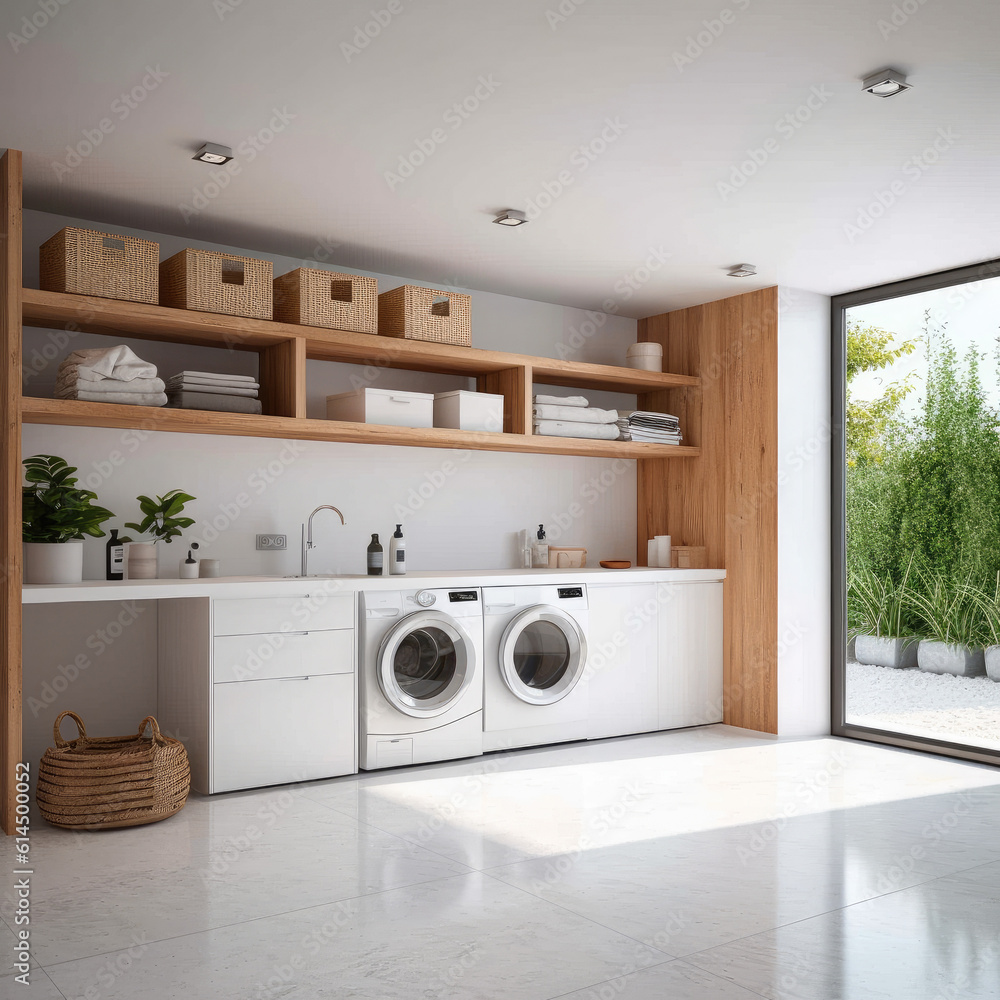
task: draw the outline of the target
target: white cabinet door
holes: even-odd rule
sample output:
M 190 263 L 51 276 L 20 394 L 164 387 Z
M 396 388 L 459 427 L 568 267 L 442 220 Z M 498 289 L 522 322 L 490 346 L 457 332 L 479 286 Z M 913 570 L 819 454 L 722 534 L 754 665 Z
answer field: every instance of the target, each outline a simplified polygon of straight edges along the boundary
M 356 773 L 356 733 L 355 677 L 354 673 L 213 684 L 213 793 Z
M 658 630 L 658 612 L 656 584 L 641 585 L 588 586 L 589 606 L 588 666 L 586 675 L 589 685 L 590 715 L 588 737 L 593 739 L 653 731 L 659 728 L 657 704 L 658 678 L 657 642 Z
M 355 629 L 355 597 L 353 593 L 323 591 L 325 580 L 314 587 L 313 592 L 291 597 L 228 599 L 217 599 L 213 601 L 214 624 L 213 632 L 216 636 L 330 629 Z
M 723 584 L 719 582 L 686 583 L 664 582 L 657 584 L 659 611 L 659 729 L 666 729 L 721 722 L 723 718 Z

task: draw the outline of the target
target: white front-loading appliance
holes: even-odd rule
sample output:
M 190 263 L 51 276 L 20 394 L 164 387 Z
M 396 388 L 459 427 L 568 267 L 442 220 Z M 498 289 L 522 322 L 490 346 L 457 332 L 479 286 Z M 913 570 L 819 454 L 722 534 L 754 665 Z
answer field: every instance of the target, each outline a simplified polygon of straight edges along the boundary
M 364 770 L 461 758 L 483 753 L 482 713 L 483 703 L 483 625 L 481 595 L 478 587 L 411 591 L 368 591 L 361 594 L 359 765 Z
M 538 585 L 483 588 L 485 655 L 483 750 L 497 750 L 554 743 L 587 738 L 589 710 L 588 686 L 585 674 L 587 658 L 588 600 L 585 585 Z

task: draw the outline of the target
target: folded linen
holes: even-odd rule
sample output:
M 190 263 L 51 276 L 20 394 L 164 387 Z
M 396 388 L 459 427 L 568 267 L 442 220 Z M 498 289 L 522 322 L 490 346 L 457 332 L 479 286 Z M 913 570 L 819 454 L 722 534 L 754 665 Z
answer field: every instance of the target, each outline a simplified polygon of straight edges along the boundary
M 578 396 L 563 397 L 539 394 L 533 397 L 534 404 L 544 404 L 559 405 L 577 407 L 586 407 L 590 404 L 586 397 Z
M 188 387 L 186 386 L 203 386 L 207 389 L 226 388 L 259 389 L 260 385 L 257 381 L 211 379 L 195 376 L 174 376 L 167 380 L 167 386 Z
M 175 374 L 171 378 L 171 380 L 180 379 L 202 379 L 228 381 L 244 383 L 256 383 L 256 377 L 247 375 L 237 375 L 221 373 L 216 373 L 186 370 Z
M 172 408 L 179 408 L 257 414 L 262 413 L 262 404 L 258 399 L 241 396 L 226 395 L 213 393 L 202 393 L 179 392 L 170 394 L 168 406 Z
M 575 437 L 604 440 L 615 440 L 620 432 L 616 425 L 611 423 L 599 424 L 575 421 L 537 420 L 534 423 L 534 432 L 540 435 L 566 437 Z
M 63 359 L 59 367 L 60 376 L 65 372 L 71 372 L 82 381 L 98 381 L 109 379 L 126 382 L 143 377 L 155 378 L 157 374 L 156 366 L 141 359 L 125 344 L 109 348 L 83 349 L 73 352 Z
M 678 445 L 682 443 L 682 437 L 679 433 L 673 434 L 645 431 L 647 430 L 633 428 L 620 430 L 620 440 L 628 440 L 637 442 L 671 444 Z
M 83 388 L 77 388 L 74 395 L 60 397 L 84 401 L 105 402 L 126 405 L 151 406 L 155 407 L 164 406 L 167 402 L 167 397 L 164 393 L 130 392 L 105 392 Z
M 202 384 L 181 383 L 177 384 L 170 382 L 165 390 L 169 393 L 176 392 L 184 392 L 241 396 L 256 398 L 258 394 L 258 387 L 230 386 L 221 385 L 213 386 Z
M 165 390 L 164 382 L 158 378 L 140 378 L 127 382 L 121 382 L 110 379 L 106 379 L 96 382 L 61 377 L 56 382 L 54 390 L 55 397 L 66 398 L 72 398 L 77 389 L 82 389 L 110 394 L 134 393 L 138 392 L 161 393 Z
M 533 408 L 534 419 L 575 421 L 600 424 L 615 423 L 617 419 L 617 411 L 590 407 L 565 406 L 552 404 L 536 404 Z

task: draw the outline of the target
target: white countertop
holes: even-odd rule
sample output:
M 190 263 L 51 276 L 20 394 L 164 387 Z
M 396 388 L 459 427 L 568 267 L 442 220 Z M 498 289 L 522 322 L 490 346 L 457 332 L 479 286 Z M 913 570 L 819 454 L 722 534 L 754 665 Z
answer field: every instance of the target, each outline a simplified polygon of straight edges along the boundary
M 190 580 L 168 579 L 121 581 L 91 580 L 73 584 L 49 585 L 23 585 L 22 604 L 150 600 L 203 597 L 228 598 L 276 596 L 304 596 L 308 594 L 381 590 L 413 590 L 429 588 L 493 585 L 508 586 L 581 583 L 601 586 L 668 581 L 693 583 L 724 580 L 726 571 L 717 569 L 664 569 L 636 567 L 626 570 L 592 568 L 572 570 L 552 569 L 527 570 L 523 569 L 467 571 L 419 571 L 400 576 L 371 577 L 362 575 L 333 577 L 226 577 Z

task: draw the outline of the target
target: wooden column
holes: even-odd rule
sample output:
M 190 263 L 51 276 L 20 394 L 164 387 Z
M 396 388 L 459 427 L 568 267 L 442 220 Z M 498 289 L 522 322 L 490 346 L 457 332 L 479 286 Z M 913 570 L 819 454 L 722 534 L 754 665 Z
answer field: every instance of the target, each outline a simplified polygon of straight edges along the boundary
M 306 418 L 306 341 L 302 338 L 295 338 L 263 348 L 259 352 L 259 368 L 260 396 L 263 413 L 267 415 Z
M 0 342 L 3 354 L 3 367 L 0 373 L 0 490 L 3 506 L 2 527 L 0 531 L 0 574 L 2 578 L 0 597 L 0 703 L 3 715 L 0 737 L 0 825 L 6 834 L 13 834 L 15 825 L 15 766 L 21 759 L 22 743 L 21 687 L 22 681 L 21 582 L 21 407 L 22 349 L 21 327 L 22 315 L 22 157 L 19 151 L 8 149 L 0 161 Z
M 532 434 L 532 368 L 528 366 L 506 369 L 477 376 L 477 390 L 482 392 L 504 395 L 504 424 L 503 429 L 504 433 Z
M 676 389 L 641 397 L 639 406 L 675 412 L 681 419 L 685 442 L 701 445 L 701 457 L 681 462 L 661 459 L 639 461 L 638 550 L 642 559 L 649 536 L 670 533 L 675 544 L 705 545 L 710 566 L 726 569 L 724 629 L 725 663 L 725 721 L 732 725 L 774 733 L 777 729 L 777 291 L 774 287 L 639 321 L 639 338 L 664 345 L 664 370 L 702 376 L 701 388 Z

